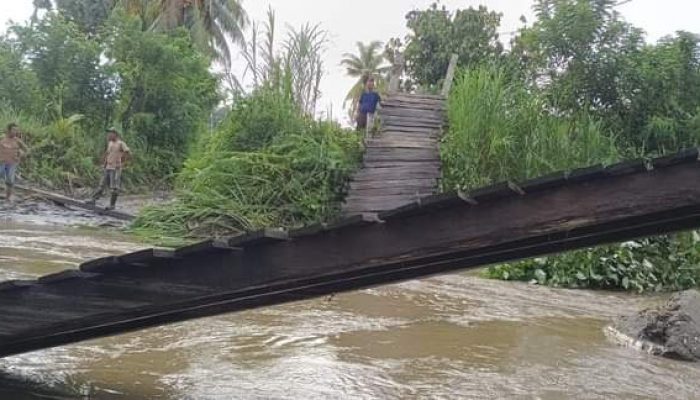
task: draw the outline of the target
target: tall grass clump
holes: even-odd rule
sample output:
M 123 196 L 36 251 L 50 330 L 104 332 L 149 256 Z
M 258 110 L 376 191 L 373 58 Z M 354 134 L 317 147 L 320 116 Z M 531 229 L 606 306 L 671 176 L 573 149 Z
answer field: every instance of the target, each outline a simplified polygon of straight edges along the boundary
M 213 136 L 204 138 L 199 147 L 187 161 L 177 180 L 177 200 L 171 204 L 144 210 L 132 227 L 138 233 L 157 238 L 180 237 L 184 238 L 228 235 L 262 227 L 293 227 L 331 219 L 337 214 L 347 178 L 357 165 L 360 157 L 360 141 L 355 133 L 343 130 L 336 123 L 325 121 L 314 121 L 303 115 L 291 97 L 270 88 L 264 88 L 238 103 Z
M 467 190 L 505 180 L 523 180 L 552 172 L 603 163 L 612 163 L 632 150 L 620 150 L 611 134 L 604 130 L 600 121 L 584 112 L 576 114 L 560 112 L 549 107 L 538 88 L 528 87 L 522 80 L 512 80 L 500 69 L 477 68 L 463 73 L 458 79 L 449 99 L 449 113 L 450 127 L 441 149 L 443 164 L 443 190 Z M 530 281 L 558 287 L 633 290 L 637 292 L 679 290 L 697 286 L 700 281 L 700 245 L 697 233 L 646 239 L 623 244 L 576 251 L 554 256 L 490 267 L 484 273 L 485 277 L 507 280 Z
M 559 170 L 563 170 L 600 163 L 611 163 L 620 157 L 613 138 L 603 132 L 601 123 L 591 116 L 584 113 L 564 116 L 557 115 L 548 108 L 543 97 L 519 80 L 511 80 L 501 69 L 482 67 L 465 71 L 458 77 L 449 99 L 448 108 L 450 127 L 441 147 L 443 166 L 443 185 L 445 190 L 468 189 L 506 180 L 520 180 Z

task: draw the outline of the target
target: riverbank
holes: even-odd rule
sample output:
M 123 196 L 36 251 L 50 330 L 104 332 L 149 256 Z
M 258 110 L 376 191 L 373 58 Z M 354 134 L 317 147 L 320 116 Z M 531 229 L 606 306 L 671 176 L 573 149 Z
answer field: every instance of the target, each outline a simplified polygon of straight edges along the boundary
M 39 196 L 21 192 L 16 195 L 13 204 L 9 204 L 0 197 L 0 220 L 43 225 L 82 226 L 90 227 L 107 226 L 123 228 L 127 226 L 127 222 L 94 213 L 74 207 L 69 207 L 57 205 Z M 155 192 L 151 194 L 133 194 L 121 196 L 118 205 L 118 210 L 136 216 L 143 208 L 158 204 L 164 204 L 170 201 L 169 194 L 164 192 Z

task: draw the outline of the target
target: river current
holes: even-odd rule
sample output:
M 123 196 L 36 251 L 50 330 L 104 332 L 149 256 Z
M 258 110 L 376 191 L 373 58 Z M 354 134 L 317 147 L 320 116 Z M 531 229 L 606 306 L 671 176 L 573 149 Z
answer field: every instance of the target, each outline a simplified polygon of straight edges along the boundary
M 534 285 L 483 280 L 473 273 L 443 276 L 242 313 L 203 319 L 8 358 L 0 359 L 0 399 L 458 399 L 700 399 L 700 366 L 662 359 L 619 346 L 606 339 L 603 329 L 616 316 L 630 313 L 663 299 L 622 294 L 551 289 Z M 0 280 L 35 277 L 75 266 L 83 260 L 135 250 L 146 246 L 112 228 L 83 226 L 96 224 L 93 218 L 77 213 L 67 214 L 39 207 L 20 214 L 0 209 Z

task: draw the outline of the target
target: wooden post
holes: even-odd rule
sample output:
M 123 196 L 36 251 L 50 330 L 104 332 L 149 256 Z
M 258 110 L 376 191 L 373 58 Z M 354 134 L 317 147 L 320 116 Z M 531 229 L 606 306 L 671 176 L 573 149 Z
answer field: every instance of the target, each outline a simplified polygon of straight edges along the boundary
M 456 71 L 457 64 L 458 60 L 458 54 L 452 54 L 447 73 L 442 90 L 442 94 L 445 98 L 449 95 L 454 78 Z
M 393 65 L 392 64 L 391 75 L 389 85 L 389 93 L 395 93 L 399 92 L 400 80 L 404 70 L 404 58 L 402 53 L 397 52 L 395 56 L 395 61 Z

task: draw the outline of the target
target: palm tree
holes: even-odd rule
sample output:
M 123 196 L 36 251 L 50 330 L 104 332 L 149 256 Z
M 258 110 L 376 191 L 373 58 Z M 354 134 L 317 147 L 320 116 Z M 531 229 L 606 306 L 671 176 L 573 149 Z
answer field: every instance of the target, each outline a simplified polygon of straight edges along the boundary
M 116 0 L 114 5 L 119 5 L 130 14 L 139 16 L 148 24 L 150 29 L 159 29 L 168 30 L 183 26 L 190 30 L 195 41 L 213 52 L 216 57 L 226 65 L 230 65 L 231 57 L 231 50 L 228 43 L 243 43 L 243 29 L 248 25 L 248 17 L 239 0 Z
M 354 54 L 348 53 L 344 54 L 341 64 L 346 68 L 346 73 L 353 78 L 357 78 L 357 82 L 348 93 L 345 100 L 345 104 L 351 101 L 350 113 L 354 116 L 359 98 L 363 91 L 366 80 L 370 77 L 375 77 L 376 86 L 380 92 L 385 88 L 387 82 L 386 75 L 391 68 L 386 63 L 385 57 L 382 51 L 383 44 L 378 41 L 374 41 L 367 44 L 357 42 L 358 53 Z
M 237 43 L 242 44 L 244 39 L 243 30 L 248 22 L 247 15 L 241 4 L 241 0 L 159 0 L 160 4 L 159 8 L 160 12 L 157 25 L 169 29 L 180 26 L 185 26 L 193 32 L 194 36 L 201 44 L 205 45 L 214 52 L 218 59 L 228 65 L 231 60 L 231 50 L 228 43 Z

